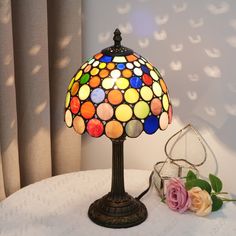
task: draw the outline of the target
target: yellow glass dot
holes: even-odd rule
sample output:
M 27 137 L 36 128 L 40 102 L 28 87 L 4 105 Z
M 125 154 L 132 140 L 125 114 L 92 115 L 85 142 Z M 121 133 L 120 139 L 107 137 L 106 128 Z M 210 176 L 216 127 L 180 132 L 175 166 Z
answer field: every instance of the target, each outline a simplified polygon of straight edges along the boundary
M 155 80 L 158 81 L 159 78 L 155 71 L 151 70 L 150 73 L 151 77 Z
M 115 82 L 116 81 L 112 78 L 105 78 L 102 82 L 102 87 L 106 89 L 110 89 L 114 86 Z
M 80 80 L 80 78 L 82 74 L 82 70 L 81 70 L 76 74 L 75 79 L 76 82 L 79 78 Z
M 70 92 L 67 92 L 65 103 L 65 104 L 66 109 L 69 105 L 70 101 Z
M 137 118 L 142 119 L 146 118 L 148 115 L 150 111 L 149 105 L 147 103 L 143 101 L 139 101 L 139 102 L 135 104 L 134 109 L 134 113 Z
M 169 106 L 169 102 L 168 98 L 166 94 L 164 94 L 162 98 L 162 102 L 164 110 L 168 111 Z
M 97 68 L 93 68 L 90 73 L 91 73 L 92 76 L 94 76 L 98 74 L 99 73 L 99 69 Z
M 106 67 L 106 63 L 103 62 L 99 64 L 99 68 L 102 69 L 104 69 Z
M 152 99 L 153 95 L 153 93 L 151 89 L 150 88 L 150 87 L 145 86 L 141 88 L 140 93 L 142 98 L 146 101 L 150 101 Z
M 122 78 L 120 78 L 116 80 L 116 84 L 119 89 L 125 89 L 129 86 L 129 82 L 128 79 Z
M 75 80 L 74 76 L 70 82 L 69 87 L 68 85 L 68 90 L 70 90 Z
M 83 100 L 87 99 L 90 93 L 90 87 L 86 84 L 84 85 L 80 88 L 80 89 L 78 94 L 80 99 Z
M 132 88 L 129 88 L 125 93 L 124 95 L 125 99 L 128 103 L 135 103 L 137 102 L 139 98 L 139 94 L 136 89 Z
M 146 63 L 146 66 L 150 69 L 151 69 L 152 71 L 153 67 L 150 63 Z
M 154 94 L 158 97 L 160 97 L 162 94 L 162 89 L 159 83 L 155 82 L 154 82 L 152 86 L 153 88 Z
M 133 112 L 130 106 L 126 104 L 121 104 L 123 105 L 119 105 L 116 109 L 115 114 L 116 118 L 120 121 L 125 122 L 131 119 L 131 118 L 133 114 Z
M 84 63 L 81 67 L 81 69 L 84 69 L 88 64 L 89 63 Z

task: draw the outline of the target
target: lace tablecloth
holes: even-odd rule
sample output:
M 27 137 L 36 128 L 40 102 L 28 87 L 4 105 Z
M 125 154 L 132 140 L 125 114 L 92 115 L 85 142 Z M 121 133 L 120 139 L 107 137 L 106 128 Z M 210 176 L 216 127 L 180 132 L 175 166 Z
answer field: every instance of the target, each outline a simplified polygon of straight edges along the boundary
M 124 236 L 129 235 L 141 236 L 142 235 L 149 236 L 153 235 L 157 236 L 174 235 L 213 235 L 236 236 L 236 205 L 233 203 L 225 203 L 221 210 L 206 217 L 199 217 L 190 212 L 181 214 L 171 211 L 165 204 L 161 203 L 154 187 L 142 200 L 148 209 L 148 219 L 143 223 L 137 226 L 126 229 L 111 229 L 102 227 L 95 224 L 87 217 L 87 211 L 90 204 L 98 198 L 109 192 L 111 183 L 111 170 L 95 170 L 91 171 L 84 171 L 62 175 L 47 179 L 24 188 L 10 196 L 10 197 L 0 203 L 0 236 L 7 236 L 82 236 L 86 235 L 90 236 L 111 235 L 113 236 L 120 235 Z M 148 186 L 149 171 L 137 170 L 125 170 L 125 179 L 126 191 L 131 195 L 136 196 Z

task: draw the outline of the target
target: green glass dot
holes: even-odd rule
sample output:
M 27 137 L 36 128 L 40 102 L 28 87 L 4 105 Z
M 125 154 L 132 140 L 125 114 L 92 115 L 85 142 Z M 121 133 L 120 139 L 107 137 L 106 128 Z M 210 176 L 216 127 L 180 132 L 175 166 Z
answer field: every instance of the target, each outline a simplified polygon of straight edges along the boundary
M 84 84 L 87 83 L 90 77 L 91 76 L 87 73 L 83 75 L 80 80 L 80 84 Z

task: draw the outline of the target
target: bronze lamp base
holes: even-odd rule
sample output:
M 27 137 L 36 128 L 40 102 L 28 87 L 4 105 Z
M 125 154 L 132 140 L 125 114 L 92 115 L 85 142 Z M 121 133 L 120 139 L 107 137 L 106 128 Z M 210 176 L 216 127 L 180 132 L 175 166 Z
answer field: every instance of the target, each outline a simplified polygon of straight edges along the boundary
M 145 205 L 139 200 L 131 196 L 125 192 L 124 185 L 124 176 L 123 153 L 123 144 L 125 139 L 123 138 L 118 140 L 112 140 L 112 157 L 113 155 L 112 164 L 112 182 L 111 191 L 107 194 L 90 205 L 88 212 L 89 218 L 95 223 L 102 226 L 112 228 L 126 228 L 130 227 L 135 226 L 141 223 L 146 219 L 148 214 Z

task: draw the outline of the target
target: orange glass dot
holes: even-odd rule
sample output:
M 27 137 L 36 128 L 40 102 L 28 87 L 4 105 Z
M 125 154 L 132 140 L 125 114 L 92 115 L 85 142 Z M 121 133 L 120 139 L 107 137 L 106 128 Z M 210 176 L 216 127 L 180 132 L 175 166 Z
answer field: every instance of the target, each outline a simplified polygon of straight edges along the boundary
M 111 104 L 116 105 L 120 104 L 121 103 L 123 99 L 123 95 L 122 95 L 121 91 L 117 90 L 113 89 L 115 90 L 111 90 L 108 94 L 108 100 Z
M 110 72 L 106 69 L 102 69 L 99 74 L 100 77 L 103 78 L 107 77 L 109 73 Z
M 71 94 L 72 96 L 76 95 L 76 94 L 78 91 L 79 87 L 79 83 L 77 82 L 75 82 L 72 87 L 71 90 Z
M 130 62 L 137 60 L 137 57 L 133 55 L 129 55 L 125 57 L 127 58 L 126 59 Z
M 79 116 L 75 116 L 75 118 L 73 120 L 73 127 L 76 132 L 80 134 L 83 134 L 85 130 L 85 124 L 83 118 Z
M 130 78 L 132 75 L 132 71 L 128 69 L 124 69 L 122 72 L 122 75 L 127 78 Z
M 95 88 L 99 86 L 101 81 L 99 77 L 100 76 L 95 76 L 91 78 L 89 82 L 90 87 Z
M 91 103 L 93 102 L 88 101 L 84 103 L 83 103 L 81 107 L 81 110 L 80 111 L 82 116 L 86 119 L 90 119 L 94 116 L 95 112 L 95 108 L 93 104 Z
M 115 64 L 111 62 L 107 64 L 107 69 L 111 70 L 115 68 Z
M 167 93 L 167 87 L 163 79 L 160 79 L 159 82 L 161 86 L 164 93 Z
M 92 66 L 91 65 L 87 65 L 84 70 L 84 74 L 85 73 L 90 71 Z
M 107 136 L 108 137 L 112 139 L 115 139 L 120 137 L 121 135 L 122 137 L 123 131 L 123 127 L 121 123 L 117 121 L 113 121 L 115 120 L 108 122 L 105 128 L 105 132 Z
M 101 53 L 99 53 L 95 55 L 94 58 L 98 60 L 99 59 L 104 55 Z

